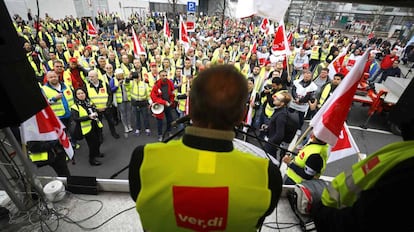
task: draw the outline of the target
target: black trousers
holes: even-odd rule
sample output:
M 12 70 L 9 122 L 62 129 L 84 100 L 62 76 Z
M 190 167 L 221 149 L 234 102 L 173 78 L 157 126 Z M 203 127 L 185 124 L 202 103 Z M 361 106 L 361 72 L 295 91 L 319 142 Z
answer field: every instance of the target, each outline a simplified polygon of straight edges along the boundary
M 108 123 L 108 124 L 111 134 L 116 134 L 115 123 L 113 115 L 114 108 L 110 107 L 112 108 L 107 108 L 105 111 L 101 112 L 98 113 L 98 117 L 101 122 L 102 122 L 104 116 Z
M 101 144 L 99 140 L 100 133 L 100 129 L 97 125 L 97 123 L 94 119 L 92 122 L 92 127 L 91 131 L 87 134 L 86 133 L 85 137 L 89 150 L 89 159 L 90 161 L 93 160 L 100 155 L 100 144 Z

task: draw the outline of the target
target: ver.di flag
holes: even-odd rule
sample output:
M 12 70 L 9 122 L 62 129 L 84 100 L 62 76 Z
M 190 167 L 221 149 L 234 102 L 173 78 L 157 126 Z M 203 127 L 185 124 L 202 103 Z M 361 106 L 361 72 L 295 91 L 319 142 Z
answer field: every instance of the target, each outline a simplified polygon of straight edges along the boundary
M 277 28 L 277 31 L 276 31 L 273 43 L 271 50 L 274 55 L 290 55 L 291 52 L 290 52 L 288 40 L 287 38 L 283 20 L 281 20 Z
M 87 25 L 88 35 L 93 37 L 98 35 L 98 31 L 97 30 L 93 24 L 91 20 L 88 20 Z
M 65 127 L 62 123 L 57 117 L 49 105 L 47 107 L 40 111 L 36 114 L 21 124 L 20 130 L 21 134 L 22 142 L 26 143 L 29 141 L 49 141 L 58 140 L 63 147 L 69 158 L 72 159 L 74 152 L 68 137 L 64 131 Z
M 330 163 L 344 158 L 350 156 L 360 153 L 359 149 L 350 132 L 348 127 L 346 123 L 344 123 L 342 128 L 339 134 L 338 139 L 335 145 L 336 146 L 330 147 L 329 157 L 326 163 Z
M 336 89 L 321 108 L 312 119 L 309 126 L 313 127 L 313 132 L 316 137 L 332 146 L 336 144 L 343 125 L 348 115 L 356 90 L 370 52 L 369 48 L 360 59 L 358 59 L 355 65 L 342 81 L 340 85 Z
M 164 36 L 167 40 L 169 43 L 171 40 L 171 33 L 167 18 L 168 17 L 164 16 L 164 20 L 163 31 Z
M 179 41 L 184 47 L 186 53 L 189 48 L 190 46 L 190 41 L 188 36 L 186 24 L 183 19 L 181 15 L 180 16 L 180 20 L 179 37 Z
M 343 67 L 343 63 L 348 50 L 349 50 L 350 45 L 349 45 L 345 48 L 347 49 L 344 49 L 332 60 L 328 66 L 329 72 L 328 74 L 330 79 L 333 80 L 334 75 L 337 73 L 341 73 L 345 75 L 348 73 L 344 71 L 347 69 Z

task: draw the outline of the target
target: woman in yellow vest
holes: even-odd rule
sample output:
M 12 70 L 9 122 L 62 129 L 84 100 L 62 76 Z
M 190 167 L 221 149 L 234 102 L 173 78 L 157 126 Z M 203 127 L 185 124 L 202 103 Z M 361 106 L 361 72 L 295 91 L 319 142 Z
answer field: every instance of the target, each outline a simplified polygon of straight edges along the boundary
M 267 159 L 261 158 L 235 149 L 232 141 L 235 136 L 233 128 L 243 120 L 245 109 L 245 104 L 248 94 L 246 78 L 232 65 L 221 65 L 212 67 L 201 72 L 198 77 L 194 79 L 190 93 L 190 110 L 189 117 L 192 121 L 192 126 L 185 127 L 185 133 L 182 139 L 171 141 L 167 143 L 155 143 L 138 146 L 133 152 L 129 168 L 129 181 L 131 197 L 135 201 L 144 229 L 151 232 L 167 231 L 255 231 L 260 228 L 266 216 L 273 212 L 281 193 L 281 175 L 277 166 Z
M 136 119 L 135 121 L 136 125 L 136 129 L 133 135 L 139 136 L 141 132 L 141 122 L 143 122 L 145 128 L 145 132 L 147 136 L 151 135 L 149 119 L 150 117 L 149 108 L 150 96 L 151 88 L 143 80 L 141 72 L 132 71 L 131 74 L 132 81 L 131 86 L 131 99 L 133 111 L 135 115 Z
M 100 147 L 101 143 L 99 140 L 100 136 L 100 130 L 103 126 L 98 118 L 98 114 L 95 105 L 91 103 L 84 89 L 79 88 L 74 91 L 75 99 L 75 104 L 71 107 L 72 111 L 72 118 L 75 122 L 80 123 L 81 133 L 85 138 L 89 148 L 89 161 L 90 165 L 95 166 L 101 165 L 100 161 L 95 159 L 99 157 L 103 157 L 103 155 L 100 151 Z
M 333 231 L 414 231 L 414 222 L 410 212 L 414 207 L 414 202 L 412 198 L 411 184 L 414 178 L 414 118 L 408 106 L 412 100 L 412 93 L 410 99 L 400 100 L 390 114 L 390 121 L 399 126 L 404 141 L 395 142 L 384 147 L 352 166 L 351 170 L 345 171 L 337 175 L 323 192 L 321 202 L 313 202 L 311 213 L 318 232 Z
M 294 158 L 288 155 L 285 155 L 282 160 L 288 165 L 284 182 L 284 184 L 288 185 L 292 185 L 301 183 L 302 181 L 317 178 L 323 173 L 326 167 L 326 163 L 328 158 L 328 144 L 320 140 L 312 134 L 309 143 L 302 148 Z

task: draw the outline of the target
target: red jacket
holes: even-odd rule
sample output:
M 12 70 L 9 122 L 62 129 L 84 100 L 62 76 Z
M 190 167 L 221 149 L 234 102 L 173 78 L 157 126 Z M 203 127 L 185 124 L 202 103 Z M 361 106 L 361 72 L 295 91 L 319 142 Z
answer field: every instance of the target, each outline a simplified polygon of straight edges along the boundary
M 162 98 L 162 91 L 161 93 L 162 88 L 161 88 L 164 83 L 163 83 L 161 79 L 160 79 L 155 82 L 150 94 L 151 99 L 153 102 L 154 103 L 158 103 L 164 105 L 168 104 L 167 103 L 167 101 Z M 173 92 L 174 90 L 174 85 L 172 81 L 168 79 L 167 78 L 165 84 L 168 85 L 168 88 L 169 102 L 171 106 L 174 102 L 175 96 Z M 163 119 L 164 117 L 164 112 L 160 113 L 162 114 L 154 114 L 155 117 L 159 119 Z
M 399 57 L 397 56 L 391 57 L 391 55 L 389 54 L 385 56 L 381 62 L 381 69 L 387 69 L 391 68 L 394 61 L 399 59 Z

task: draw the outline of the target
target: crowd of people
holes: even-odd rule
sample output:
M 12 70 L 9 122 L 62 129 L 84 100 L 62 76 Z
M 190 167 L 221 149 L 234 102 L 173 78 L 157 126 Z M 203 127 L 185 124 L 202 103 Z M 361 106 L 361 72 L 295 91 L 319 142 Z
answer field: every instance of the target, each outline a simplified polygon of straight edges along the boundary
M 287 33 L 291 33 L 290 56 L 279 56 L 272 53 L 272 44 L 274 36 L 261 31 L 259 25 L 261 21 L 227 19 L 223 22 L 216 17 L 203 16 L 198 18 L 196 31 L 190 34 L 190 42 L 189 47 L 184 46 L 176 37 L 166 38 L 163 29 L 164 17 L 162 13 L 145 19 L 133 13 L 125 23 L 115 14 L 100 13 L 95 20 L 100 28 L 97 36 L 89 36 L 87 30 L 87 19 L 70 17 L 56 20 L 48 16 L 37 20 L 25 21 L 18 16 L 14 16 L 14 23 L 28 60 L 35 71 L 35 77 L 57 115 L 68 128 L 72 119 L 71 107 L 75 104 L 73 90 L 80 88 L 84 89 L 87 97 L 94 106 L 100 121 L 105 118 L 111 134 L 116 139 L 120 138 L 116 125 L 121 122 L 124 134 L 149 135 L 155 134 L 160 142 L 164 138 L 163 124 L 166 125 L 166 132 L 171 136 L 171 122 L 175 119 L 187 115 L 189 108 L 188 92 L 192 81 L 201 71 L 212 66 L 226 64 L 235 66 L 249 81 L 249 97 L 245 103 L 250 112 L 245 115 L 244 121 L 260 132 L 260 137 L 279 145 L 283 141 L 280 126 L 275 130 L 276 121 L 272 117 L 279 107 L 276 98 L 283 95 L 286 100 L 283 104 L 287 111 L 297 113 L 299 117 L 298 129 L 300 133 L 305 119 L 310 119 L 334 90 L 340 80 L 330 77 L 328 66 L 344 49 L 347 54 L 342 64 L 342 71 L 348 71 L 367 47 L 375 46 L 371 59 L 367 62 L 365 72 L 369 74 L 368 83 L 385 80 L 387 76 L 401 76 L 398 65 L 404 44 L 397 40 L 393 45 L 389 41 L 374 37 L 365 39 L 357 36 L 348 37 L 335 30 L 287 29 Z M 134 29 L 145 51 L 135 55 L 131 29 Z M 53 87 L 47 77 L 52 72 L 58 76 L 58 82 Z M 163 108 L 163 112 L 155 114 L 149 110 L 155 105 Z M 100 144 L 103 142 L 103 129 L 98 127 Z M 155 120 L 157 129 L 150 128 L 151 120 Z M 90 164 L 95 165 L 101 164 L 91 157 Z M 72 139 L 73 147 L 79 146 L 76 139 Z M 179 24 L 176 19 L 171 19 L 171 25 Z M 336 77 L 343 78 L 339 72 Z
M 137 206 L 144 228 L 156 231 L 165 231 L 177 227 L 198 230 L 221 230 L 240 230 L 260 228 L 266 216 L 272 213 L 280 198 L 282 183 L 292 185 L 318 178 L 326 168 L 328 144 L 311 134 L 308 142 L 296 157 L 284 156 L 279 158 L 288 165 L 286 177 L 283 181 L 278 167 L 268 160 L 244 154 L 233 147 L 234 128 L 242 124 L 260 132 L 260 137 L 268 141 L 264 148 L 270 155 L 276 156 L 276 147 L 288 142 L 286 136 L 289 113 L 297 114 L 298 122 L 294 129 L 300 134 L 306 119 L 310 119 L 337 87 L 367 48 L 374 48 L 363 72 L 368 74 L 367 84 L 385 81 L 388 76 L 402 76 L 398 67 L 405 45 L 398 40 L 394 43 L 374 37 L 369 38 L 349 37 L 336 30 L 287 29 L 293 35 L 289 45 L 290 55 L 279 56 L 272 53 L 274 36 L 260 31 L 260 21 L 227 19 L 223 22 L 216 17 L 205 16 L 198 18 L 196 31 L 191 34 L 188 48 L 176 38 L 168 38 L 163 34 L 163 14 L 145 19 L 133 14 L 126 23 L 114 14 L 101 14 L 96 19 L 100 27 L 98 35 L 89 36 L 87 32 L 87 20 L 70 17 L 57 20 L 48 17 L 28 22 L 23 21 L 19 16 L 14 17 L 14 23 L 28 60 L 34 71 L 34 76 L 52 109 L 68 129 L 73 121 L 80 127 L 70 134 L 73 147 L 78 147 L 78 140 L 85 138 L 89 148 L 89 165 L 100 165 L 99 157 L 103 157 L 99 147 L 104 141 L 102 119 L 106 119 L 111 135 L 116 139 L 120 138 L 116 125 L 120 123 L 126 136 L 130 134 L 152 136 L 151 120 L 155 120 L 157 141 L 164 141 L 164 131 L 170 135 L 174 129 L 172 123 L 174 119 L 189 115 L 193 124 L 185 128 L 185 134 L 181 140 L 138 146 L 133 152 L 129 169 L 130 194 Z M 352 203 L 364 201 L 354 197 L 345 210 L 334 209 L 335 191 L 329 188 L 314 210 L 317 228 L 328 231 L 338 227 L 323 219 L 325 215 L 350 230 L 359 226 L 357 219 L 351 217 Z M 337 73 L 329 73 L 328 65 L 341 53 L 346 53 Z M 136 31 L 145 51 L 135 55 L 132 28 Z M 59 164 L 54 167 L 59 176 L 71 175 L 66 167 L 58 173 Z M 412 167 L 412 159 L 406 150 L 409 164 L 402 171 Z M 210 218 L 198 211 L 207 207 Z M 153 219 L 164 214 L 164 224 Z M 363 191 L 369 192 L 372 185 L 365 183 Z M 412 140 L 412 133 L 404 132 L 406 140 Z M 335 215 L 346 215 L 349 221 L 338 219 Z M 412 151 L 412 141 L 402 143 Z M 368 205 L 359 205 L 358 212 L 363 212 Z M 236 173 L 238 177 L 228 178 L 229 173 Z M 35 147 L 33 152 L 43 152 Z M 158 178 L 164 181 L 153 183 Z

